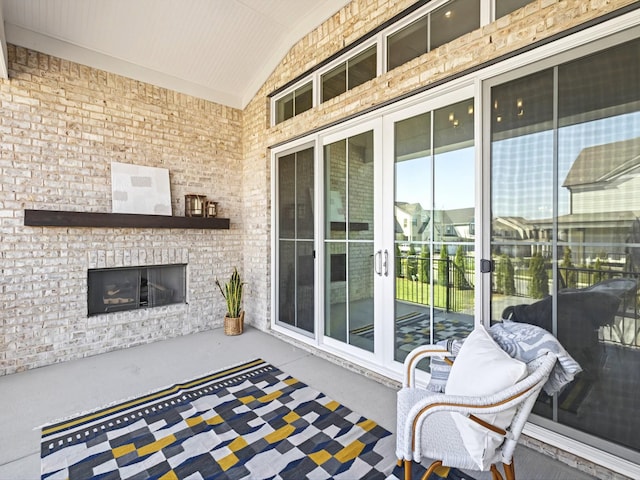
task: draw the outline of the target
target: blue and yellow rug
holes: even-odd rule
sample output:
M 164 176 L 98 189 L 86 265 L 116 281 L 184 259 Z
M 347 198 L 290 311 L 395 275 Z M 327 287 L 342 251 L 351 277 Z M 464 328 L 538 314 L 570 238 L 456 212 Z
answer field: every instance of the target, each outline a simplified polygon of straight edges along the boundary
M 42 432 L 41 459 L 42 479 L 214 479 L 368 479 L 403 478 L 400 469 L 395 467 L 395 443 L 391 433 L 267 363 L 258 359 L 79 417 L 43 427 Z

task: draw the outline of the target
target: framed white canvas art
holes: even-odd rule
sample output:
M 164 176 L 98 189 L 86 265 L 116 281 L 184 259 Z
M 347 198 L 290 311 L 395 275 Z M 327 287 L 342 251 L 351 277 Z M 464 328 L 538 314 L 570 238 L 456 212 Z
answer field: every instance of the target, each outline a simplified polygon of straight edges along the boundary
M 113 162 L 111 166 L 112 194 L 112 213 L 119 213 L 148 214 L 172 216 L 169 176 L 168 169 Z

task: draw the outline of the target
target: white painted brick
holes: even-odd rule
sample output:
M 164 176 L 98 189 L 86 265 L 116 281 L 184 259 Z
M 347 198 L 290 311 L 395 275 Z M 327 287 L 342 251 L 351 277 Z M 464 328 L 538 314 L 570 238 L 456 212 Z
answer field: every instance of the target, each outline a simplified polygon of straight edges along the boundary
M 17 318 L 34 328 L 26 338 L 6 327 L 3 341 L 12 346 L 0 352 L 0 375 L 210 328 L 221 323 L 224 308 L 222 299 L 213 289 L 214 277 L 225 278 L 236 264 L 244 275 L 250 295 L 246 300 L 247 322 L 263 329 L 269 328 L 271 287 L 270 268 L 270 158 L 268 147 L 393 98 L 500 55 L 618 9 L 633 0 L 595 0 L 591 2 L 543 0 L 534 1 L 521 10 L 455 42 L 456 47 L 464 46 L 465 56 L 459 56 L 459 48 L 437 50 L 276 127 L 268 126 L 268 94 L 413 4 L 416 0 L 354 0 L 292 47 L 243 112 L 12 45 L 8 46 L 9 80 L 0 80 L 0 170 L 0 232 L 4 273 L 10 277 L 0 291 L 1 316 L 5 323 Z M 23 208 L 111 212 L 110 161 L 118 161 L 170 169 L 172 206 L 175 215 L 184 215 L 184 194 L 201 193 L 219 202 L 220 215 L 231 218 L 230 231 L 61 228 L 24 227 Z M 86 269 L 173 262 L 188 263 L 189 304 L 86 318 Z M 23 281 L 31 274 L 39 289 Z

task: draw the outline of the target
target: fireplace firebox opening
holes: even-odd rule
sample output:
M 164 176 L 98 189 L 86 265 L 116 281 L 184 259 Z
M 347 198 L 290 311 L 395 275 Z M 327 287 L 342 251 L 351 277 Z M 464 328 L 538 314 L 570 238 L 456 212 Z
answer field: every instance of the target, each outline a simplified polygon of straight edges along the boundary
M 163 265 L 94 269 L 88 269 L 88 316 L 120 311 L 131 310 L 175 304 L 186 303 L 186 264 Z

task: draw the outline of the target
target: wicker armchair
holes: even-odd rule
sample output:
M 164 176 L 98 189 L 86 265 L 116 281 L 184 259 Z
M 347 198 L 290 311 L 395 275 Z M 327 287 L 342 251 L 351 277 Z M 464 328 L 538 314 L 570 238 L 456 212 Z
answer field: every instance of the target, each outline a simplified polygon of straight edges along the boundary
M 420 462 L 424 458 L 436 459 L 422 478 L 426 479 L 439 467 L 453 467 L 470 470 L 491 471 L 493 480 L 499 480 L 503 478 L 496 465 L 502 462 L 507 480 L 515 480 L 513 456 L 518 439 L 539 393 L 548 378 L 557 359 L 554 353 L 546 353 L 533 371 L 526 373 L 524 378 L 513 385 L 488 396 L 472 396 L 437 393 L 416 386 L 415 371 L 417 363 L 423 358 L 435 356 L 446 357 L 452 355 L 441 346 L 429 345 L 416 348 L 406 357 L 403 387 L 398 393 L 397 408 L 397 450 L 398 466 L 404 464 L 405 480 L 411 480 L 411 461 Z M 490 451 L 484 451 L 482 465 L 470 456 L 466 443 L 468 438 L 463 441 L 464 431 L 457 426 L 456 414 L 461 414 L 496 435 L 498 444 Z M 485 421 L 478 416 L 514 412 L 509 424 L 501 428 Z

